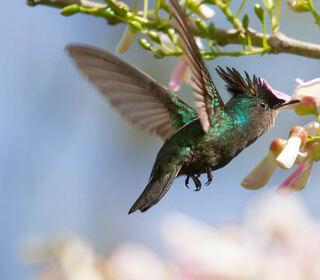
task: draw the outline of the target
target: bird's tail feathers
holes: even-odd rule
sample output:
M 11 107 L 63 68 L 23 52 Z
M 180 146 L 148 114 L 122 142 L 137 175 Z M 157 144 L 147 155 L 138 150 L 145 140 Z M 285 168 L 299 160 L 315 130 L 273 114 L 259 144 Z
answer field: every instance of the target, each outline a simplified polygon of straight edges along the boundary
M 130 209 L 128 215 L 138 210 L 144 212 L 157 203 L 166 193 L 168 191 L 174 180 L 177 176 L 182 166 L 182 163 L 169 173 L 163 174 L 159 176 L 153 176 L 146 187 L 143 192 Z

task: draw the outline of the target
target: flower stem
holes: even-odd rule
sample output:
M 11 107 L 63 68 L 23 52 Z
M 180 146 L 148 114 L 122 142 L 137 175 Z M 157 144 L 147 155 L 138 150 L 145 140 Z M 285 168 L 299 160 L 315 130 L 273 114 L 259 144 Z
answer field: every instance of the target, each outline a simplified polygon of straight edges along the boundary
M 148 0 L 144 0 L 143 11 L 143 17 L 146 18 L 147 18 L 148 12 Z
M 276 3 L 276 26 L 274 32 L 277 32 L 279 28 L 279 24 L 280 12 L 280 0 L 278 0 Z
M 245 55 L 249 55 L 264 54 L 269 52 L 270 50 L 270 48 L 257 48 L 259 49 L 255 49 L 247 51 L 246 50 L 231 52 L 214 52 L 216 51 L 208 52 L 201 52 L 201 54 L 208 57 L 212 56 L 212 58 L 215 58 L 221 56 L 236 56 L 234 57 Z
M 268 45 L 266 37 L 266 29 L 265 22 L 263 19 L 262 25 L 263 37 L 262 41 L 263 39 L 262 45 L 263 43 L 263 48 L 267 49 L 268 47 Z
M 239 18 L 243 8 L 246 2 L 246 0 L 242 0 L 242 2 L 237 12 L 235 17 L 238 18 Z
M 238 30 L 240 31 L 244 31 L 242 24 L 237 17 L 234 17 L 229 7 L 228 3 L 226 4 L 222 3 L 224 2 L 217 1 L 216 5 L 217 5 L 224 14 L 229 22 Z
M 137 10 L 138 0 L 135 0 L 134 3 L 133 9 L 132 10 L 133 14 L 136 14 Z
M 312 0 L 308 0 L 308 2 L 311 12 L 313 15 L 315 19 L 318 26 L 320 27 L 320 16 L 315 9 L 314 5 L 313 4 Z

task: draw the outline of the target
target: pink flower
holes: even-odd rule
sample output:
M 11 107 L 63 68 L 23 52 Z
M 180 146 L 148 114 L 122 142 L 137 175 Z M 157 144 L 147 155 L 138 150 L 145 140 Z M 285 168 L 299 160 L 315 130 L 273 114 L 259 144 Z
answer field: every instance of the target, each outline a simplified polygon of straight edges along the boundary
M 298 166 L 288 178 L 278 187 L 277 191 L 282 193 L 284 192 L 289 193 L 293 191 L 302 190 L 308 184 L 309 178 L 311 174 L 313 162 L 319 160 L 320 152 L 320 142 L 308 142 L 304 147 L 303 151 L 305 155 L 300 162 Z M 304 126 L 304 130 L 305 129 L 309 136 L 319 136 L 319 123 L 313 121 Z
M 277 191 L 281 193 L 286 192 L 290 192 L 294 190 L 302 190 L 307 184 L 308 183 L 312 168 L 313 162 L 312 158 L 309 156 L 305 159 L 307 160 L 302 161 L 290 176 L 278 187 Z
M 241 184 L 244 188 L 252 190 L 260 188 L 266 185 L 278 165 L 281 169 L 290 169 L 294 164 L 298 164 L 298 166 L 295 170 L 280 186 L 277 190 L 282 193 L 285 192 L 291 192 L 294 190 L 302 190 L 308 183 L 312 168 L 313 162 L 320 160 L 320 142 L 316 142 L 314 141 L 306 143 L 307 139 L 307 136 L 319 136 L 319 123 L 314 121 L 302 127 L 297 126 L 292 128 L 288 140 L 286 140 L 279 138 L 274 139 L 270 146 L 270 151 L 264 158 L 243 180 Z
M 186 71 L 188 66 L 187 61 L 184 55 L 182 56 L 181 56 L 176 64 L 173 69 L 171 73 L 169 84 L 169 89 L 173 91 L 178 91 L 182 82 L 184 74 Z

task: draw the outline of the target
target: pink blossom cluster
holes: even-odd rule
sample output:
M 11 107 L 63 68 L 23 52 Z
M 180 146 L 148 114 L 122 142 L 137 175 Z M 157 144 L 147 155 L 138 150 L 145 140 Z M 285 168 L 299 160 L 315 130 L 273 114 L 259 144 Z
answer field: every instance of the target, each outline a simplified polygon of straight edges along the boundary
M 320 161 L 320 136 L 319 121 L 311 121 L 302 127 L 297 125 L 291 129 L 288 140 L 279 138 L 274 139 L 271 144 L 268 153 L 256 167 L 245 177 L 241 183 L 242 186 L 248 189 L 257 189 L 266 185 L 277 167 L 284 169 L 290 169 L 295 163 L 297 166 L 290 176 L 278 187 L 278 192 L 290 192 L 304 189 L 309 180 L 314 161 Z M 317 116 L 318 120 L 320 116 L 317 108 L 320 104 L 320 78 L 307 82 L 297 79 L 297 85 L 292 98 L 301 100 L 300 102 L 292 106 L 292 107 L 298 115 L 307 115 L 311 114 Z
M 105 255 L 98 254 L 84 241 L 77 237 L 52 241 L 33 247 L 28 254 L 28 258 L 37 264 L 37 280 L 171 280 L 239 280 L 276 280 L 280 279 L 301 280 L 320 280 L 320 222 L 311 218 L 302 204 L 295 196 L 281 196 L 265 194 L 263 199 L 258 199 L 249 206 L 241 222 L 224 224 L 217 226 L 208 225 L 181 214 L 175 214 L 168 217 L 162 225 L 162 236 L 167 258 L 160 257 L 141 244 L 131 242 L 123 244 Z

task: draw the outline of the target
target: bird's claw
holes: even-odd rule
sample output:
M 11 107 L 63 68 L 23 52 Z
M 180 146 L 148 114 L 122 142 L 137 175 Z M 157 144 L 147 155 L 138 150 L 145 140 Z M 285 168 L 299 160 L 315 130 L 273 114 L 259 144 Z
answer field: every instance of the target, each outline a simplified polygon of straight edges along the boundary
M 185 186 L 189 189 L 190 189 L 188 185 L 189 184 L 189 180 L 190 176 L 188 174 L 185 181 Z
M 188 189 L 189 187 L 189 178 L 191 177 L 194 182 L 195 186 L 195 190 L 193 191 L 198 191 L 200 190 L 202 185 L 200 180 L 197 178 L 201 175 L 187 175 L 185 182 L 185 185 Z
M 213 179 L 212 172 L 211 168 L 209 166 L 206 170 L 207 176 L 207 182 L 204 184 L 207 186 L 211 183 Z
M 199 175 L 197 175 L 197 177 L 194 175 L 191 176 L 191 177 L 193 180 L 195 184 L 195 188 L 196 187 L 194 191 L 200 191 L 202 185 L 200 180 L 198 179 Z

